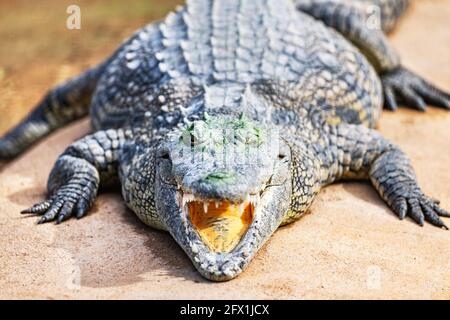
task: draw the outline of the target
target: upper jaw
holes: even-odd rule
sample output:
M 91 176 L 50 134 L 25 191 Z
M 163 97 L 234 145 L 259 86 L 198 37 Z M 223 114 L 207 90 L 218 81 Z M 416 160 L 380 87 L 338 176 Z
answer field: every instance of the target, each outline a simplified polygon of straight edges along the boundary
M 182 210 L 184 214 L 188 215 L 188 205 L 195 202 L 203 206 L 204 213 L 208 213 L 208 211 L 212 206 L 217 208 L 223 206 L 224 202 L 230 203 L 236 207 L 241 216 L 244 212 L 245 206 L 250 204 L 253 208 L 257 207 L 261 199 L 261 195 L 263 194 L 264 190 L 259 191 L 261 192 L 250 193 L 243 197 L 242 196 L 243 200 L 237 200 L 210 198 L 198 197 L 193 194 L 188 192 L 184 192 L 181 188 L 178 188 L 176 199 L 179 206 Z

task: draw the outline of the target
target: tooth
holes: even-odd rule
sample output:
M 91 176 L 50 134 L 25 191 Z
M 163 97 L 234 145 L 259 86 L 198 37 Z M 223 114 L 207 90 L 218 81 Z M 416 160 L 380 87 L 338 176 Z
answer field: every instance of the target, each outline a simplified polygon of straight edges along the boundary
M 196 199 L 195 198 L 193 194 L 184 194 L 183 197 L 182 203 L 184 207 L 184 204 L 192 202 Z
M 239 206 L 239 213 L 242 217 L 242 215 L 244 211 L 245 206 L 244 203 L 240 203 Z
M 207 213 L 208 211 L 208 203 L 206 200 L 203 204 L 204 208 L 204 213 Z
M 177 191 L 176 197 L 177 205 L 178 203 L 179 207 L 182 207 L 182 195 L 178 192 Z
M 250 195 L 250 203 L 254 206 L 252 207 L 256 207 L 258 204 L 260 200 L 260 199 L 259 195 Z
M 215 201 L 215 205 L 216 209 L 219 208 L 220 204 L 220 201 Z

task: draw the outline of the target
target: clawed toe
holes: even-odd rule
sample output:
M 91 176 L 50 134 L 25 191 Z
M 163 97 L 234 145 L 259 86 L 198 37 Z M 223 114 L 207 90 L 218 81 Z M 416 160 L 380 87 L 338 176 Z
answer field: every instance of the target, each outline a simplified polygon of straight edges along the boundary
M 444 217 L 450 217 L 450 212 L 439 207 L 438 204 L 435 203 L 433 206 L 433 208 L 437 213 L 439 216 Z
M 436 211 L 428 205 L 426 205 L 422 204 L 422 207 L 426 221 L 427 221 L 433 225 L 448 230 L 448 228 L 445 224 L 439 217 L 438 213 L 436 213 Z
M 52 200 L 49 199 L 34 205 L 33 207 L 21 211 L 21 214 L 42 214 L 46 212 L 50 207 L 52 203 Z
M 383 89 L 385 98 L 385 107 L 390 110 L 396 110 L 398 107 L 397 101 L 401 101 L 406 105 L 421 111 L 425 111 L 427 103 L 434 106 L 444 108 L 450 110 L 450 94 L 436 87 L 419 76 L 408 70 L 403 68 L 400 68 L 382 76 Z
M 424 79 L 414 86 L 415 91 L 427 101 L 431 105 L 432 105 L 450 110 L 450 105 L 449 101 L 450 99 L 450 95 L 443 91 L 434 87 L 434 86 L 428 83 Z
M 424 214 L 421 208 L 420 203 L 417 199 L 411 199 L 408 201 L 409 211 L 409 215 L 415 222 L 421 226 L 425 225 L 424 224 L 425 219 Z

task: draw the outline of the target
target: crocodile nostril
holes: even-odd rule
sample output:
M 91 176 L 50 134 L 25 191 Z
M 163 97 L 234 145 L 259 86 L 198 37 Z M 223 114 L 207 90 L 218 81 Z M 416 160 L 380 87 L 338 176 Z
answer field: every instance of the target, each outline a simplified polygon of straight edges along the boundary
M 170 160 L 170 155 L 168 151 L 167 150 L 163 150 L 159 152 L 158 157 L 158 158 L 166 160 Z
M 212 173 L 208 174 L 205 178 L 206 181 L 213 182 L 229 180 L 235 179 L 236 177 L 235 173 L 231 172 L 223 171 L 219 171 Z

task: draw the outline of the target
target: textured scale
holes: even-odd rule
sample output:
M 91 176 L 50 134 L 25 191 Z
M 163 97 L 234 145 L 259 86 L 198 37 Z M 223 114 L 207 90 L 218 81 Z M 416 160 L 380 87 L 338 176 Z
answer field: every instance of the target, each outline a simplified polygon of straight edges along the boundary
M 263 1 L 218 1 L 193 1 L 172 13 L 161 23 L 145 28 L 134 36 L 118 55 L 118 59 L 111 64 L 102 78 L 93 102 L 93 122 L 96 129 L 123 126 L 131 114 L 159 111 L 160 106 L 172 102 L 173 97 L 161 96 L 161 87 L 168 86 L 179 87 L 178 82 L 189 80 L 192 91 L 203 90 L 205 86 L 213 90 L 215 99 L 225 100 L 218 96 L 223 90 L 214 91 L 214 87 L 226 87 L 230 85 L 240 88 L 231 99 L 239 99 L 247 84 L 274 79 L 297 83 L 292 94 L 307 103 L 325 102 L 330 112 L 330 122 L 364 123 L 373 127 L 380 113 L 380 85 L 375 73 L 358 51 L 340 36 L 308 16 L 296 11 L 292 4 L 273 0 Z M 186 92 L 186 99 L 196 96 L 197 92 Z M 239 105 L 239 100 L 234 102 Z

